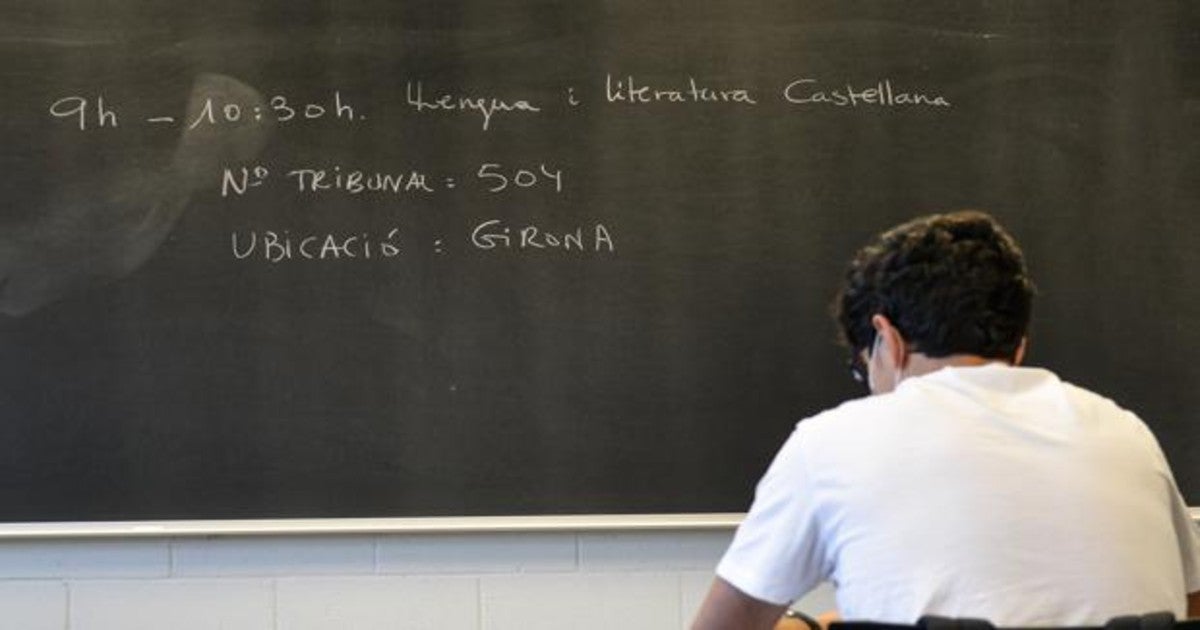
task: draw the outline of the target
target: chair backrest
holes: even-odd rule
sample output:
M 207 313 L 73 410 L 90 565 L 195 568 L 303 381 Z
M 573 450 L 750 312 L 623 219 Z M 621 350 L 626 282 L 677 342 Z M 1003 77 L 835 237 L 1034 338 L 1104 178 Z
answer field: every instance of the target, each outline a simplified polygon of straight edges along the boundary
M 1111 619 L 1103 626 L 1057 627 L 1004 627 L 998 628 L 986 620 L 971 618 L 953 618 L 934 616 L 924 616 L 914 625 L 891 624 L 868 622 L 844 621 L 835 622 L 830 626 L 830 630 L 1200 630 L 1200 620 L 1176 620 L 1171 612 L 1159 612 L 1142 615 L 1119 616 Z

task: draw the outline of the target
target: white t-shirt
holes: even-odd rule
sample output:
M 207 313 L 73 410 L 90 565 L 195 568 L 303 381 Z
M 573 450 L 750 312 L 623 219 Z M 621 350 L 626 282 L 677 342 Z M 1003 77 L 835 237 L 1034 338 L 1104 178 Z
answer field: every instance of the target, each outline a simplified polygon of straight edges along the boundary
M 827 579 L 836 586 L 839 611 L 847 619 L 911 624 L 924 614 L 984 618 L 998 625 L 1044 626 L 1101 624 L 1113 616 L 1168 610 L 1184 618 L 1187 593 L 1200 591 L 1200 540 L 1159 446 L 1147 427 L 1134 415 L 1105 398 L 1063 382 L 1046 370 L 993 365 L 947 369 L 905 380 L 890 394 L 855 400 L 800 422 L 759 484 L 753 506 L 718 568 L 717 575 L 752 597 L 779 604 L 790 602 Z

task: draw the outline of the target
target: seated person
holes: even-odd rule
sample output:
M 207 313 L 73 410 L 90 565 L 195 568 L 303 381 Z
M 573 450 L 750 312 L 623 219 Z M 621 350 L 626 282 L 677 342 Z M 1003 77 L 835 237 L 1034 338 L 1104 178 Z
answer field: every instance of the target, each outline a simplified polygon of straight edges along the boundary
M 882 233 L 853 258 L 834 308 L 856 375 L 873 393 L 799 422 L 758 485 L 753 505 L 718 567 L 716 579 L 693 625 L 696 630 L 773 627 L 787 605 L 823 581 L 835 583 L 839 611 L 845 619 L 910 624 L 924 615 L 983 618 L 998 626 L 1102 625 L 1113 616 L 1171 610 L 1177 617 L 1200 614 L 1200 540 L 1157 441 L 1139 418 L 1107 398 L 1063 381 L 1046 369 L 1022 367 L 1034 291 L 1021 252 L 1011 236 L 988 214 L 967 211 L 919 218 Z

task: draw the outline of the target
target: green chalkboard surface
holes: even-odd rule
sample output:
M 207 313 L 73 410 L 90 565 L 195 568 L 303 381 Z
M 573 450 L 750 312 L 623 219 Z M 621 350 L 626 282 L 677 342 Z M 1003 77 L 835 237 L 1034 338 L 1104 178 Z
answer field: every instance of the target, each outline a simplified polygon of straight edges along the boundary
M 79 2 L 8 2 L 0 17 L 0 522 L 322 517 L 740 512 L 772 453 L 798 419 L 861 393 L 846 373 L 827 310 L 845 261 L 870 234 L 917 213 L 976 206 L 995 213 L 1024 244 L 1039 290 L 1030 360 L 1137 410 L 1158 434 L 1190 503 L 1200 502 L 1200 250 L 1200 8 L 1189 2 L 821 2 L 582 0 Z

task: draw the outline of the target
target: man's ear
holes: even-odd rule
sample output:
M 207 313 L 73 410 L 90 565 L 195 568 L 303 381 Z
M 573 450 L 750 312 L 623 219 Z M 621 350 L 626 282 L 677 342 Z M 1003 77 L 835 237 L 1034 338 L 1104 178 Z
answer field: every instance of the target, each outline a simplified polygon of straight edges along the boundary
M 880 314 L 872 315 L 871 323 L 879 340 L 877 352 L 885 352 L 888 361 L 895 370 L 902 370 L 906 365 L 909 354 L 906 342 L 898 330 L 887 317 Z

